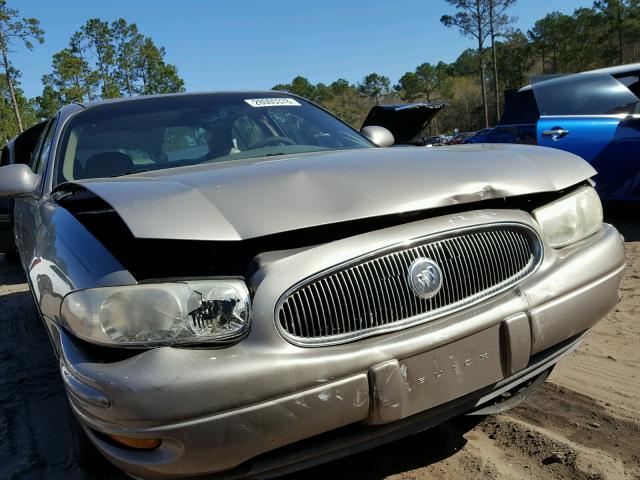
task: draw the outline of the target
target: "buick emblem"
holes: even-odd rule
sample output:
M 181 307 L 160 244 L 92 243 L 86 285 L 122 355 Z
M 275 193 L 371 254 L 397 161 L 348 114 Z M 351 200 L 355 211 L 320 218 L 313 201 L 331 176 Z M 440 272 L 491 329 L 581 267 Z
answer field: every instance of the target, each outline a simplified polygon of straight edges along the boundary
M 425 299 L 430 298 L 438 293 L 442 286 L 442 271 L 436 262 L 428 258 L 420 257 L 413 261 L 409 268 L 408 275 L 409 284 L 414 293 L 418 296 Z

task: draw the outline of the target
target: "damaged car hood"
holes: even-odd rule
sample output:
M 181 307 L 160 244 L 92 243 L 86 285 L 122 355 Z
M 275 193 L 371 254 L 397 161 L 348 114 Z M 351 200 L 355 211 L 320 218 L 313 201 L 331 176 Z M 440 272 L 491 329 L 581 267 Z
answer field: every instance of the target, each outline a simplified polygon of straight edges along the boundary
M 142 173 L 128 176 L 75 182 L 112 205 L 136 238 L 232 241 L 252 238 L 309 227 L 498 198 L 553 191 L 568 187 L 592 176 L 597 172 L 579 157 L 558 150 L 539 147 L 503 145 L 466 145 L 432 149 L 419 147 L 347 150 L 207 164 Z M 63 190 L 70 184 L 63 184 L 56 190 Z

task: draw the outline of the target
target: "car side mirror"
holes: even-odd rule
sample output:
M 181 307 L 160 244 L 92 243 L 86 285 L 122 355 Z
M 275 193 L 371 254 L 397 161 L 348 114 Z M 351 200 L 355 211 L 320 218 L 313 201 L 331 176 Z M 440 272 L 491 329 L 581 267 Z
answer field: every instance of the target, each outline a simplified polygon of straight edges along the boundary
M 382 147 L 388 147 L 393 145 L 395 141 L 393 134 L 387 129 L 383 127 L 370 125 L 362 128 L 360 132 L 368 139 L 377 146 Z
M 23 196 L 28 196 L 32 194 L 36 186 L 39 176 L 34 173 L 28 165 L 22 164 L 13 164 L 0 167 L 0 198 L 18 197 Z

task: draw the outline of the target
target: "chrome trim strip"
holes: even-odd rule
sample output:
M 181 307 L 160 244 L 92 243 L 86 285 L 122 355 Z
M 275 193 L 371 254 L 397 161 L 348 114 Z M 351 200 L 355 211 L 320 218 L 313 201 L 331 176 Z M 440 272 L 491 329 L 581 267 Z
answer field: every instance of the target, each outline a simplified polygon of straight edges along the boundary
M 570 115 L 541 115 L 539 119 L 552 119 L 557 118 L 561 119 L 580 118 L 593 118 L 597 119 L 602 118 L 621 119 L 630 118 L 640 118 L 640 114 L 633 114 L 621 113 L 619 114 L 592 114 Z M 499 125 L 496 127 L 500 127 Z

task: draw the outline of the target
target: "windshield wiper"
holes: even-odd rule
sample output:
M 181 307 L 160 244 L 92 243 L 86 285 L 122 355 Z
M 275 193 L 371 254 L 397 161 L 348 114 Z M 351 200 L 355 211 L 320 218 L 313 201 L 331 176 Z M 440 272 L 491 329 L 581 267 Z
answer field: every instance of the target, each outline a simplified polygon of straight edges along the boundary
M 157 169 L 151 168 L 145 168 L 147 169 L 131 170 L 116 174 L 107 176 L 106 178 L 113 178 L 117 177 L 130 175 L 140 173 L 151 171 Z

